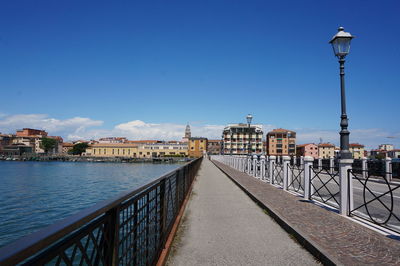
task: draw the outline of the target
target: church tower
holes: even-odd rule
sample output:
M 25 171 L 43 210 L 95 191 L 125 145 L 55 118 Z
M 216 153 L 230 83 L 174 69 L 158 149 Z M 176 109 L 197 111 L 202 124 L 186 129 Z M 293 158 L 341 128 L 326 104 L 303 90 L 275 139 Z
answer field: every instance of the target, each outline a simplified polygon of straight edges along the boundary
M 191 132 L 189 124 L 187 124 L 185 131 L 185 137 L 183 138 L 188 139 L 191 137 Z

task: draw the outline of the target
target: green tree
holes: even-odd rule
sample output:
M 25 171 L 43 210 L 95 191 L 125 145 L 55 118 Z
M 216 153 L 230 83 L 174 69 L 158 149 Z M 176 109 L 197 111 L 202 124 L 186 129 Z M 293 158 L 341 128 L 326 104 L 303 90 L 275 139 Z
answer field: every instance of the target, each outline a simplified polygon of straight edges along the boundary
M 56 147 L 57 141 L 55 139 L 51 138 L 44 137 L 41 139 L 40 148 L 44 150 L 45 152 L 46 153 Z
M 72 151 L 71 151 L 73 155 L 80 155 L 86 151 L 86 149 L 90 146 L 86 143 L 78 143 L 73 146 Z

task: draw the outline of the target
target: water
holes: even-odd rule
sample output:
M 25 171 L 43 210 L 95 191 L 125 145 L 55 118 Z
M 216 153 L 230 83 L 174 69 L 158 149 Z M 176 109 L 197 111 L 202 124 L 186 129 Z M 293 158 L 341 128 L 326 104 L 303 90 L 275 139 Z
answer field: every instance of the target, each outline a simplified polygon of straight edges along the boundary
M 182 165 L 183 164 L 119 163 L 96 163 L 74 162 L 18 162 L 0 161 L 0 247 L 28 234 L 36 231 L 57 221 L 103 200 L 117 196 L 119 193 L 135 189 Z

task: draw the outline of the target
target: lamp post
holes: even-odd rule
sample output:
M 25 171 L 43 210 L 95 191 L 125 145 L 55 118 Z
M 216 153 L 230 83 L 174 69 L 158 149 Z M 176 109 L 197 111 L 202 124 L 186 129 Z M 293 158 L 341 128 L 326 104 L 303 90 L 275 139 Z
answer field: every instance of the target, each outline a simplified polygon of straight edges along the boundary
M 248 131 L 249 135 L 248 142 L 248 155 L 251 155 L 251 148 L 250 139 L 251 137 L 250 126 L 252 119 L 253 118 L 251 114 L 249 114 L 246 116 L 248 127 Z
M 349 149 L 349 137 L 350 133 L 347 128 L 348 128 L 348 120 L 346 110 L 345 87 L 344 74 L 344 70 L 345 56 L 349 53 L 350 49 L 350 43 L 354 36 L 347 32 L 345 32 L 343 27 L 339 27 L 337 33 L 330 42 L 333 48 L 334 54 L 338 57 L 340 66 L 340 73 L 341 95 L 341 120 L 340 124 L 341 128 L 340 135 L 340 149 L 341 147 L 340 156 L 341 159 L 352 159 L 352 155 Z

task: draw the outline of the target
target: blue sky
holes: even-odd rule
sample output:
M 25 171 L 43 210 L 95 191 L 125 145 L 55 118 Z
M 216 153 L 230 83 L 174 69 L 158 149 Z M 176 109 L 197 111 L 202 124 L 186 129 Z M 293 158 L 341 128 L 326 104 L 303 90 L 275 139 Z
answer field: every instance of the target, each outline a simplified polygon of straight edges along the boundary
M 65 139 L 97 137 L 121 133 L 131 138 L 177 138 L 183 134 L 184 125 L 189 121 L 195 134 L 218 138 L 224 125 L 243 121 L 247 113 L 253 114 L 255 123 L 265 125 L 265 131 L 276 126 L 298 131 L 299 142 L 318 142 L 320 137 L 325 141 L 339 142 L 340 95 L 338 63 L 328 42 L 341 25 L 355 36 L 346 64 L 346 83 L 351 142 L 361 142 L 372 148 L 381 143 L 392 143 L 400 147 L 400 124 L 398 119 L 400 72 L 398 64 L 400 60 L 400 1 L 372 1 L 366 0 L 337 2 L 316 0 L 292 1 L 37 1 L 0 1 L 0 132 L 13 132 L 17 128 L 28 126 L 45 128 L 52 134 L 62 135 Z

